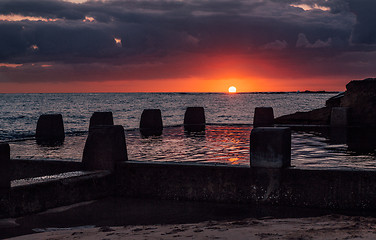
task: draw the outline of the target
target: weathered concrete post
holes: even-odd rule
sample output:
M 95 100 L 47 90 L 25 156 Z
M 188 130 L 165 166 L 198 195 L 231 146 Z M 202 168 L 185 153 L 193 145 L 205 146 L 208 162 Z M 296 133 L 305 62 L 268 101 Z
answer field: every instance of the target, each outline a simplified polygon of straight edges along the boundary
M 260 128 L 255 128 L 251 131 L 250 140 L 250 163 L 251 167 L 278 168 L 291 167 L 291 132 L 290 128 L 286 128 L 280 127 L 276 128 L 270 127 L 258 127 Z
M 206 124 L 204 108 L 202 107 L 187 107 L 184 118 L 184 130 L 188 132 L 198 132 L 205 131 L 205 124 Z
M 140 131 L 143 136 L 159 136 L 162 134 L 163 128 L 163 124 L 162 120 L 161 111 L 160 109 L 144 109 L 141 116 L 140 125 Z
M 10 186 L 11 177 L 10 168 L 10 148 L 8 143 L 0 143 L 0 192 L 7 191 L 9 190 Z
M 65 138 L 63 119 L 61 114 L 44 114 L 39 117 L 37 124 L 36 133 L 36 139 L 38 144 L 59 144 L 63 142 Z
M 273 126 L 274 122 L 274 117 L 273 108 L 271 107 L 256 107 L 255 110 L 254 115 L 253 126 L 256 127 L 268 127 Z
M 85 170 L 114 170 L 116 163 L 128 160 L 125 137 L 124 128 L 120 125 L 98 125 L 91 128 L 85 144 L 82 161 Z
M 114 125 L 113 119 L 113 115 L 112 112 L 94 112 L 91 117 L 90 120 L 89 129 L 94 126 L 101 125 Z
M 344 127 L 348 125 L 348 116 L 349 108 L 345 107 L 333 107 L 331 111 L 330 122 L 331 126 L 336 127 Z

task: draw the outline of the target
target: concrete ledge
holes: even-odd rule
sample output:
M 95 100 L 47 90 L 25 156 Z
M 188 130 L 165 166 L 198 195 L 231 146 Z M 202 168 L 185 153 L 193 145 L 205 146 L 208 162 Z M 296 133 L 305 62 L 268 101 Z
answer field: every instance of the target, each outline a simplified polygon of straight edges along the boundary
M 123 196 L 183 200 L 215 201 L 224 202 L 239 202 L 244 201 L 244 197 L 239 197 L 243 191 L 245 196 L 251 183 L 250 174 L 250 168 L 211 166 L 179 164 L 159 163 L 136 163 L 119 164 L 117 170 L 116 175 L 117 193 Z
M 291 168 L 281 169 L 253 168 L 243 167 L 172 164 L 138 163 L 127 162 L 119 165 L 116 173 L 117 187 L 117 194 L 122 196 L 166 199 L 208 201 L 289 206 L 331 209 L 350 209 L 359 210 L 363 209 L 376 210 L 376 171 L 350 171 L 328 170 L 304 170 Z
M 11 177 L 12 180 L 26 178 L 37 177 L 41 176 L 57 174 L 67 172 L 78 171 L 82 169 L 82 163 L 80 162 L 65 161 L 47 160 L 27 160 L 13 159 L 10 161 Z
M 113 194 L 113 184 L 112 175 L 106 171 L 98 171 L 96 172 L 82 172 L 68 173 L 57 175 L 34 178 L 12 181 L 12 186 L 10 192 L 0 196 L 0 217 L 13 217 L 42 211 L 51 208 L 99 198 L 111 195 Z
M 152 163 L 125 162 L 118 163 L 113 174 L 108 171 L 72 172 L 12 181 L 10 191 L 0 193 L 0 218 L 7 217 L 13 217 L 41 211 L 51 208 L 113 195 L 137 198 L 146 198 L 234 203 L 247 203 L 257 205 L 266 205 L 328 209 L 359 210 L 376 210 L 376 171 L 311 170 L 306 170 L 291 168 L 257 168 L 230 166 L 217 166 L 193 164 L 169 163 Z
M 311 170 L 287 169 L 282 172 L 280 190 L 280 205 L 297 206 L 315 208 L 335 209 L 358 210 L 376 210 L 376 171 L 358 171 L 324 170 Z

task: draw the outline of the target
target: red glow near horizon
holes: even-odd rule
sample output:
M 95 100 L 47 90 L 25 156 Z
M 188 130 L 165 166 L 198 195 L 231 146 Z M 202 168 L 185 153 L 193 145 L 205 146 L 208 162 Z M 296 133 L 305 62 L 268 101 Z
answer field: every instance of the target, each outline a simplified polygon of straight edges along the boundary
M 311 85 L 303 84 L 298 86 L 295 82 L 261 79 L 257 80 L 241 79 L 234 80 L 222 79 L 211 80 L 203 79 L 178 79 L 174 80 L 156 80 L 134 81 L 117 81 L 95 82 L 81 82 L 37 83 L 0 83 L 0 93 L 61 93 L 100 92 L 222 92 L 227 93 L 229 84 L 233 83 L 237 88 L 237 92 L 278 92 L 301 91 L 309 90 L 316 91 L 326 90 L 327 91 L 344 91 L 346 82 L 343 82 L 343 86 L 334 84 L 324 88 L 325 85 L 320 85 L 318 81 L 312 80 L 315 84 Z
M 344 91 L 347 83 L 353 79 L 340 76 L 336 78 L 330 77 L 306 77 L 310 74 L 298 73 L 295 69 L 276 64 L 282 61 L 274 60 L 268 61 L 260 58 L 256 60 L 248 58 L 243 55 L 193 55 L 175 56 L 164 59 L 163 64 L 143 64 L 131 66 L 117 67 L 112 71 L 100 72 L 100 65 L 93 65 L 93 72 L 80 73 L 80 67 L 55 64 L 43 63 L 36 65 L 0 64 L 0 68 L 3 68 L 3 78 L 12 80 L 7 82 L 0 82 L 0 93 L 37 93 L 60 92 L 222 92 L 227 93 L 229 86 L 236 86 L 236 92 L 281 92 L 310 90 L 315 91 Z M 176 78 L 180 75 L 191 75 L 195 77 Z M 115 38 L 114 43 L 121 44 L 121 38 Z M 159 75 L 161 79 L 148 79 Z M 26 78 L 30 82 L 23 82 Z M 12 75 L 6 76 L 7 72 Z

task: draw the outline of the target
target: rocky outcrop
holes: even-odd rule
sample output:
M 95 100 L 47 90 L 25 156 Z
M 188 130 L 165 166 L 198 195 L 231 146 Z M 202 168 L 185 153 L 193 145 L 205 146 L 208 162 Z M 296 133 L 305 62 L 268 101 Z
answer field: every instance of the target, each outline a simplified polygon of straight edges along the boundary
M 362 80 L 353 80 L 346 85 L 346 91 L 328 99 L 325 107 L 307 112 L 299 112 L 279 117 L 275 119 L 275 123 L 280 124 L 310 124 L 317 125 L 315 124 L 326 125 L 330 123 L 331 108 L 336 107 L 346 107 L 349 109 L 348 120 L 348 124 L 352 126 L 376 126 L 376 78 L 369 78 Z
M 331 108 L 329 107 L 322 107 L 324 108 L 317 109 L 307 112 L 297 112 L 293 114 L 286 115 L 276 118 L 274 121 L 275 124 L 294 124 L 315 125 L 326 125 L 330 123 L 330 118 Z
M 326 107 L 340 107 L 341 103 L 341 99 L 344 97 L 345 92 L 342 92 L 337 95 L 330 98 L 326 101 Z
M 346 85 L 346 92 L 341 100 L 340 107 L 349 107 L 349 125 L 357 125 L 364 126 L 362 125 L 372 126 L 376 126 L 376 78 L 369 78 L 364 80 L 356 80 L 352 81 Z

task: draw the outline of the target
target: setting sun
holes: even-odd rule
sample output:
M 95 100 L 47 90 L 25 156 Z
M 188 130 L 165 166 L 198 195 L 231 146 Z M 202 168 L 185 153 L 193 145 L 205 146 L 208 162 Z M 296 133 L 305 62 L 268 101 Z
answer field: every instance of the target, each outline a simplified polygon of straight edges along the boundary
M 229 86 L 228 92 L 231 93 L 236 93 L 237 89 L 236 91 L 236 87 L 232 86 L 230 88 Z

